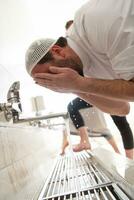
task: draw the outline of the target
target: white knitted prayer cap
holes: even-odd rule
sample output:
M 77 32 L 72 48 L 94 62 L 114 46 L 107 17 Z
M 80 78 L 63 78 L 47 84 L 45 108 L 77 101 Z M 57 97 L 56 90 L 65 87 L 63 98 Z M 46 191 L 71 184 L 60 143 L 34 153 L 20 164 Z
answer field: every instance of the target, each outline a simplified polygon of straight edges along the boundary
M 25 57 L 25 63 L 27 72 L 31 75 L 31 73 L 33 69 L 36 65 L 48 52 L 56 42 L 56 40 L 48 38 L 46 39 L 40 39 L 35 41 L 31 44 L 26 52 Z

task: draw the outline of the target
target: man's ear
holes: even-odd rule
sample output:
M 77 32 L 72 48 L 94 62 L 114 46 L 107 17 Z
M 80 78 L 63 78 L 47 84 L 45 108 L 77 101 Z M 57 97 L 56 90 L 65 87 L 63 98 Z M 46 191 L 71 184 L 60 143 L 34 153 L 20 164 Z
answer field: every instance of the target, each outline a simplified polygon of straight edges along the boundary
M 64 48 L 57 45 L 54 45 L 51 49 L 51 54 L 52 52 L 53 56 L 56 56 L 64 58 L 65 57 L 65 53 Z

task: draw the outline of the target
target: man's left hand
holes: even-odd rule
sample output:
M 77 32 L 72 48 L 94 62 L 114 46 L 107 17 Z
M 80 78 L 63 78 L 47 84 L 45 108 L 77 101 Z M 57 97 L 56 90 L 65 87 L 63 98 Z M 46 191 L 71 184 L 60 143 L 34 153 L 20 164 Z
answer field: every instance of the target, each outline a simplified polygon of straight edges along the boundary
M 50 67 L 49 70 L 52 73 L 36 73 L 34 76 L 34 78 L 35 82 L 41 86 L 45 87 L 54 91 L 66 93 L 70 92 L 74 92 L 79 91 L 79 86 L 81 82 L 82 81 L 80 80 L 84 78 L 77 73 L 77 72 L 72 69 L 68 68 L 52 67 Z

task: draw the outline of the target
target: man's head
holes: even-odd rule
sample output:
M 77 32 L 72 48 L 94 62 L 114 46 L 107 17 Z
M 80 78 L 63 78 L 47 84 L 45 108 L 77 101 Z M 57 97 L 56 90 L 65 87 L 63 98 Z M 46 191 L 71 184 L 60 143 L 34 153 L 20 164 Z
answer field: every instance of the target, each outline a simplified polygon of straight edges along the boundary
M 37 40 L 31 44 L 26 53 L 25 59 L 27 72 L 32 76 L 36 73 L 44 73 L 49 72 L 49 68 L 50 66 L 65 67 L 71 68 L 75 70 L 81 75 L 83 75 L 82 68 L 82 64 L 77 54 L 68 46 L 66 38 L 62 37 L 60 37 L 57 41 L 52 39 L 43 39 Z

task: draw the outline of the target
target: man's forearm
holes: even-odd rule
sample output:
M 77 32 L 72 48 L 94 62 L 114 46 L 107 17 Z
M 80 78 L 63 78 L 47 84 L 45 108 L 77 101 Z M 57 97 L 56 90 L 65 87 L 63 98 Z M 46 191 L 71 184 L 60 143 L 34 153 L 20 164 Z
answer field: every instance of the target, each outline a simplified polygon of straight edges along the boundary
M 134 81 L 116 80 L 104 80 L 100 79 L 88 78 L 84 77 L 81 83 L 80 88 L 80 92 L 84 93 L 83 92 L 100 96 L 108 98 L 113 99 L 124 101 L 134 101 Z
M 93 105 L 97 107 L 102 111 L 108 113 L 112 115 L 116 115 L 123 116 L 128 114 L 130 109 L 129 103 L 122 101 L 116 100 L 110 99 L 112 100 L 99 96 L 93 95 L 81 93 L 77 93 L 78 97 L 79 96 L 86 101 Z

